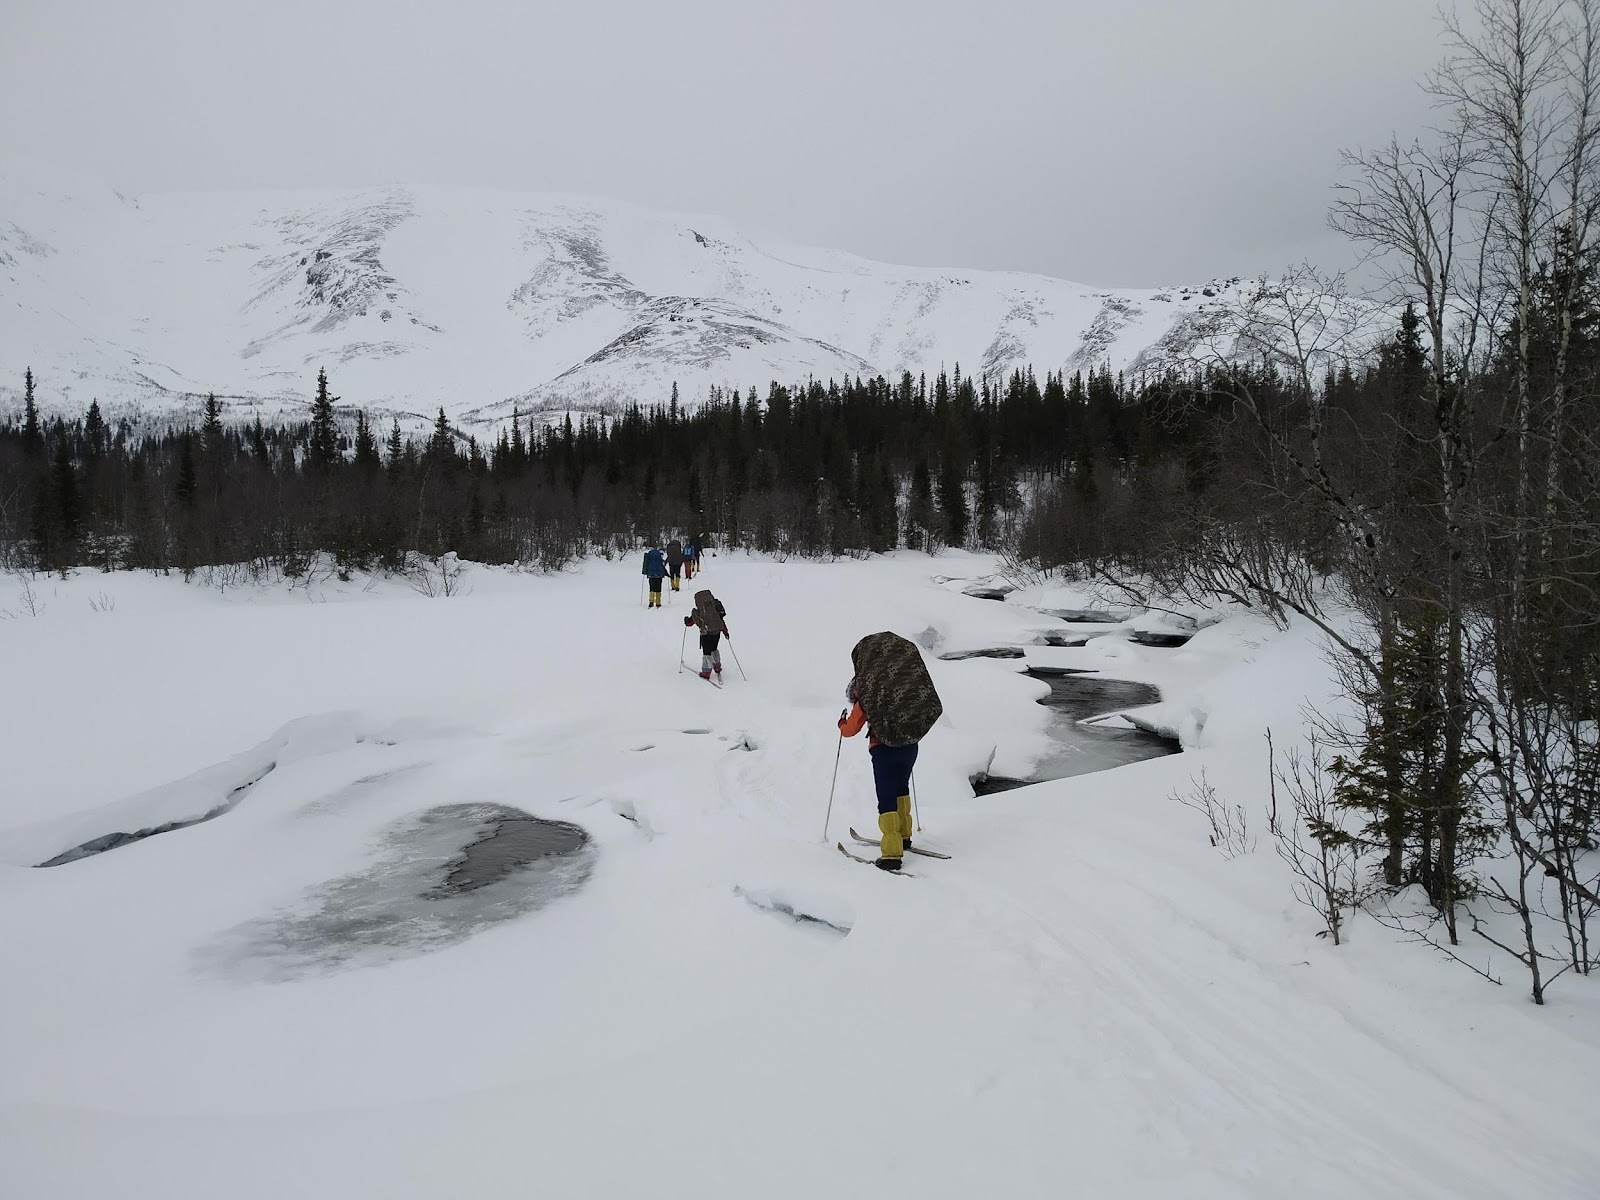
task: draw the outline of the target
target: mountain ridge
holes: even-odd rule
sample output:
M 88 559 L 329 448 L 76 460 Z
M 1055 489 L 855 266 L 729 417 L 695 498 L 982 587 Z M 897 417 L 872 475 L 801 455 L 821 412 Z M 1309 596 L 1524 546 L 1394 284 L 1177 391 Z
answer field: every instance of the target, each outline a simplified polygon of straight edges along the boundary
M 44 411 L 81 412 L 94 397 L 109 414 L 160 418 L 185 413 L 208 391 L 232 398 L 230 416 L 302 414 L 322 366 L 348 403 L 417 420 L 439 409 L 466 425 L 503 421 L 513 409 L 604 410 L 629 402 L 664 403 L 674 384 L 691 407 L 712 391 L 858 375 L 933 374 L 960 361 L 970 373 L 1000 377 L 1017 368 L 1157 370 L 1191 360 L 1198 347 L 1232 337 L 1231 315 L 1251 284 L 1238 278 L 1185 288 L 1107 289 L 1026 273 L 895 266 L 834 250 L 755 241 L 721 217 L 656 212 L 633 204 L 564 194 L 394 185 L 350 190 L 155 193 L 131 199 L 96 181 L 29 164 L 9 163 L 0 170 L 0 306 L 12 331 L 0 344 L 0 396 L 17 399 L 24 367 L 33 367 Z

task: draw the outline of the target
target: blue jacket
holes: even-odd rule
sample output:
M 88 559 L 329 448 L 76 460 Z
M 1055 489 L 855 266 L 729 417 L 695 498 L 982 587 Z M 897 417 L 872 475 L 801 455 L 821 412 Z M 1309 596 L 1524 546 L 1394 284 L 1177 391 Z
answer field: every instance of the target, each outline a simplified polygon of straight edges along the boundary
M 663 577 L 667 574 L 661 550 L 653 548 L 645 553 L 644 557 L 642 574 L 655 578 Z

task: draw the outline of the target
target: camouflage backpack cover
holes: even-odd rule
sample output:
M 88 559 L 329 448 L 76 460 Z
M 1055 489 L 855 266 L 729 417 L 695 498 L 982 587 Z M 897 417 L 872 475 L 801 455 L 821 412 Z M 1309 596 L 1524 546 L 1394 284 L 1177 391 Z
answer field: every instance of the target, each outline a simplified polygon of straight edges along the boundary
M 713 593 L 708 589 L 703 589 L 695 593 L 694 602 L 697 621 L 703 634 L 721 634 L 727 631 Z
M 886 745 L 901 746 L 919 742 L 943 713 L 943 709 L 919 648 L 912 642 L 891 632 L 880 632 L 863 637 L 852 650 L 857 695 L 876 739 Z

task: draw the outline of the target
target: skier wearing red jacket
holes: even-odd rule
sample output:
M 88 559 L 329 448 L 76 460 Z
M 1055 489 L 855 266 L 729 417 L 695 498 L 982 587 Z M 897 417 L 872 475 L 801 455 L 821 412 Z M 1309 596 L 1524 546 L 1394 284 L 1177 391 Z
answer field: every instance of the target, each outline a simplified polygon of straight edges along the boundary
M 918 753 L 918 744 L 890 746 L 882 743 L 872 734 L 866 713 L 861 703 L 856 680 L 852 678 L 845 694 L 853 707 L 837 721 L 841 737 L 853 737 L 867 727 L 879 817 L 881 855 L 874 864 L 887 871 L 900 871 L 904 852 L 911 847 L 912 819 L 910 795 L 910 781 Z

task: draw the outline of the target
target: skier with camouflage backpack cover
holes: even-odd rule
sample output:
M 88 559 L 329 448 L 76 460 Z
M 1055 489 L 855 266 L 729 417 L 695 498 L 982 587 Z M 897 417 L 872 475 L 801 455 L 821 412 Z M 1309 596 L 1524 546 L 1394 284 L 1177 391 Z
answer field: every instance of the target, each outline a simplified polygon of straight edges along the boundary
M 878 806 L 881 856 L 874 863 L 883 870 L 898 871 L 912 834 L 910 779 L 917 757 L 919 743 L 942 714 L 942 705 L 917 645 L 891 632 L 881 632 L 862 638 L 851 651 L 855 674 L 846 691 L 853 708 L 837 722 L 842 737 L 852 737 L 867 726 Z

